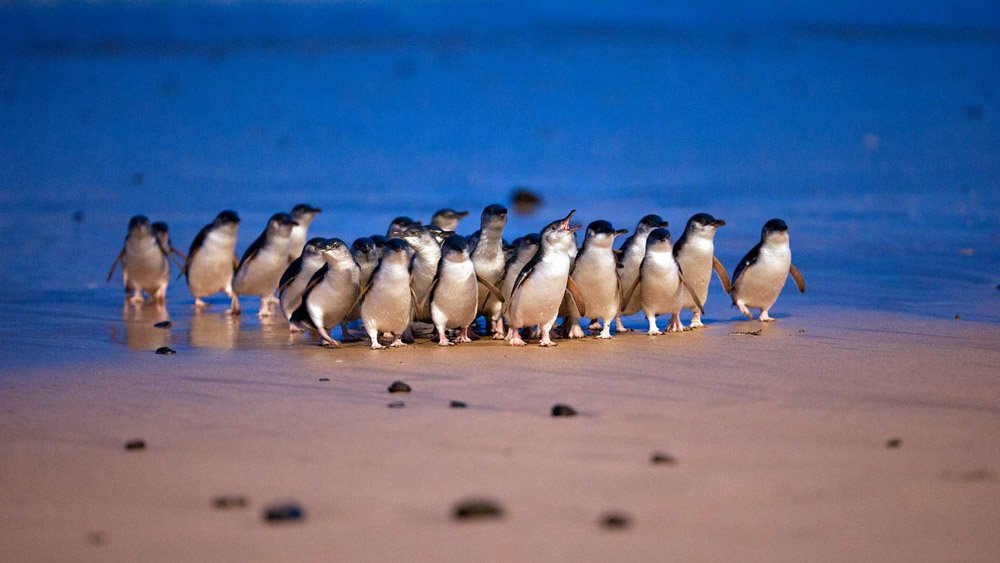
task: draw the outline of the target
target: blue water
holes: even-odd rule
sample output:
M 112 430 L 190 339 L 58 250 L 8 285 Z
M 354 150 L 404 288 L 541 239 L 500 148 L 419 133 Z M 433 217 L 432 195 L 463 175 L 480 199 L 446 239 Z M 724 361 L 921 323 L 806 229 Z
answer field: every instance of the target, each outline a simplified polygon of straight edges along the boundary
M 122 242 L 129 216 L 140 213 L 170 223 L 176 245 L 186 249 L 197 230 L 225 207 L 243 216 L 240 251 L 258 234 L 268 216 L 302 201 L 324 208 L 311 234 L 352 238 L 383 231 L 391 217 L 409 215 L 426 220 L 441 206 L 477 211 L 491 202 L 506 203 L 514 186 L 529 186 L 545 199 L 536 215 L 511 217 L 508 238 L 536 229 L 574 207 L 583 223 L 602 218 L 629 229 L 646 212 L 663 214 L 677 237 L 688 215 L 704 210 L 728 221 L 717 238 L 717 255 L 730 268 L 755 243 L 764 220 L 782 216 L 791 226 L 794 259 L 811 285 L 802 297 L 790 285 L 775 311 L 795 316 L 820 306 L 1000 322 L 1000 17 L 991 3 L 923 4 L 911 13 L 834 3 L 811 11 L 776 4 L 750 16 L 730 3 L 701 9 L 610 8 L 602 4 L 500 7 L 382 2 L 255 7 L 246 5 L 0 6 L 0 292 L 5 313 L 23 322 L 37 308 L 113 327 L 121 318 L 118 281 L 108 287 L 103 279 Z M 709 318 L 730 319 L 728 299 L 715 287 L 708 308 Z M 191 299 L 180 280 L 170 288 L 170 307 L 188 311 Z M 7 330 L 5 341 L 43 343 L 43 335 L 15 337 Z M 478 228 L 470 218 L 459 230 L 468 233 Z M 110 340 L 101 328 L 93 338 Z

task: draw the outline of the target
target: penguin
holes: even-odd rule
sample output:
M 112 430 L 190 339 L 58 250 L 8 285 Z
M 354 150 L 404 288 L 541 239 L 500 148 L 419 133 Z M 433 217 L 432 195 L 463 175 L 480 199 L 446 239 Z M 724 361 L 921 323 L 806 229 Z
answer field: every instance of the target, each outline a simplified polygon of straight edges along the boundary
M 706 301 L 713 269 L 727 294 L 731 291 L 729 278 L 724 267 L 714 254 L 714 237 L 718 228 L 726 224 L 724 220 L 717 219 L 706 213 L 697 213 L 688 220 L 684 232 L 673 248 L 674 257 L 684 274 L 685 280 L 697 297 L 701 305 L 696 307 L 696 301 L 685 289 L 682 306 L 692 311 L 693 315 L 690 324 L 691 329 L 703 327 L 700 310 Z
M 362 322 L 370 339 L 372 349 L 386 348 L 378 342 L 379 332 L 391 333 L 394 339 L 389 347 L 407 346 L 402 340 L 402 334 L 411 324 L 415 301 L 410 284 L 410 266 L 412 255 L 409 245 L 403 239 L 393 238 L 387 242 L 382 258 L 373 273 L 371 282 L 358 297 Z
M 649 324 L 648 335 L 662 335 L 656 324 L 657 315 L 669 313 L 672 315 L 667 332 L 680 332 L 684 329 L 680 322 L 680 313 L 683 303 L 683 295 L 687 287 L 683 273 L 673 255 L 672 237 L 667 229 L 659 228 L 647 234 L 646 253 L 640 266 L 640 273 L 626 292 L 624 299 L 637 298 Z M 693 299 L 697 301 L 697 294 L 693 294 Z
M 431 225 L 439 228 L 444 231 L 456 231 L 459 222 L 470 213 L 467 211 L 456 211 L 449 208 L 439 210 L 435 213 L 431 221 Z
M 793 278 L 800 292 L 805 293 L 806 286 L 801 271 L 792 263 L 787 223 L 780 219 L 771 219 L 765 223 L 762 229 L 760 242 L 751 249 L 738 264 L 733 272 L 732 302 L 747 318 L 753 318 L 750 308 L 756 308 L 760 310 L 759 320 L 763 322 L 773 321 L 768 312 L 776 301 L 789 274 Z
M 120 263 L 126 293 L 132 293 L 131 297 L 127 297 L 127 301 L 136 304 L 144 303 L 142 292 L 148 293 L 156 304 L 164 304 L 170 273 L 170 246 L 165 224 L 159 223 L 163 227 L 158 231 L 153 229 L 147 217 L 137 214 L 130 219 L 123 247 L 114 261 L 108 274 L 107 281 L 111 281 L 116 267 Z
M 280 307 L 283 314 L 290 322 L 289 330 L 293 332 L 301 332 L 299 325 L 291 322 L 291 316 L 301 304 L 303 295 L 312 277 L 326 263 L 320 249 L 326 244 L 326 239 L 320 238 L 312 238 L 304 246 L 300 256 L 291 263 L 282 275 L 279 281 L 278 290 Z
M 505 302 L 509 300 L 514 283 L 521 270 L 534 256 L 540 246 L 540 236 L 536 233 L 532 233 L 514 240 L 512 244 L 514 250 L 506 263 L 505 270 L 506 270 L 501 287 L 501 293 Z
M 473 234 L 469 241 L 470 255 L 478 275 L 494 286 L 501 284 L 504 276 L 506 262 L 503 249 L 503 233 L 507 219 L 507 209 L 500 204 L 491 204 L 482 211 L 480 230 Z M 488 331 L 492 329 L 494 339 L 504 339 L 504 323 L 501 315 L 502 305 L 497 299 L 493 298 L 486 287 L 480 286 L 478 293 L 478 309 L 477 314 L 485 317 Z
M 408 228 L 412 226 L 418 226 L 422 224 L 418 221 L 406 216 L 400 216 L 392 220 L 387 230 L 386 239 L 401 238 L 403 232 Z
M 658 228 L 665 228 L 669 226 L 667 221 L 663 220 L 659 215 L 650 214 L 643 217 L 638 223 L 632 235 L 625 239 L 619 254 L 619 271 L 622 287 L 627 288 L 631 287 L 639 276 L 640 267 L 646 252 L 646 238 L 651 231 Z M 616 328 L 618 332 L 628 332 L 621 320 L 621 316 L 630 315 L 642 309 L 636 294 L 631 301 L 622 303 L 619 315 L 616 319 Z
M 511 346 L 525 346 L 519 332 L 520 328 L 538 325 L 541 329 L 540 346 L 548 347 L 557 345 L 550 338 L 550 332 L 557 317 L 564 293 L 569 290 L 581 315 L 586 315 L 584 300 L 569 273 L 571 264 L 570 254 L 575 244 L 573 234 L 580 226 L 569 226 L 575 209 L 564 218 L 550 223 L 540 234 L 541 244 L 538 251 L 519 273 L 513 286 L 510 300 L 505 304 L 502 312 L 507 314 L 508 324 L 507 338 Z
M 360 268 L 360 285 L 363 287 L 370 283 L 371 275 L 378 263 L 379 257 L 379 248 L 371 237 L 362 237 L 353 241 L 351 248 L 354 257 Z
M 438 333 L 438 344 L 444 346 L 472 341 L 468 333 L 470 324 L 475 320 L 478 306 L 478 284 L 482 284 L 497 299 L 502 300 L 499 289 L 476 274 L 474 266 L 468 254 L 466 239 L 456 235 L 445 239 L 441 249 L 441 255 L 435 277 L 429 289 L 427 297 L 431 319 Z M 455 342 L 450 342 L 447 337 L 447 329 L 459 328 L 459 333 Z
M 303 203 L 300 203 L 293 208 L 291 212 L 292 219 L 297 223 L 292 229 L 289 246 L 289 262 L 293 261 L 299 257 L 302 253 L 307 239 L 309 227 L 315 218 L 322 210 Z
M 208 305 L 201 299 L 222 291 L 230 298 L 229 314 L 240 314 L 239 299 L 232 286 L 234 269 L 237 263 L 235 251 L 240 220 L 237 214 L 229 209 L 218 214 L 212 222 L 201 229 L 192 243 L 183 270 L 190 292 L 195 298 L 195 307 L 200 310 Z
M 622 299 L 622 292 L 617 270 L 617 260 L 613 250 L 613 243 L 617 237 L 628 233 L 627 229 L 615 230 L 609 221 L 599 220 L 588 225 L 582 248 L 577 256 L 570 274 L 579 288 L 587 307 L 588 316 L 594 320 L 601 319 L 602 323 L 601 331 L 597 338 L 606 339 L 611 338 L 610 330 L 613 319 L 617 317 Z M 567 338 L 579 338 L 585 336 L 579 324 L 580 315 L 568 297 L 563 300 L 567 311 L 565 323 L 569 328 Z
M 302 328 L 315 329 L 324 341 L 338 347 L 341 343 L 330 336 L 329 331 L 333 326 L 343 322 L 355 307 L 359 294 L 360 269 L 353 256 L 349 247 L 340 239 L 333 238 L 324 240 L 317 248 L 325 264 L 314 273 L 304 291 L 301 304 L 291 316 L 290 321 Z
M 270 317 L 272 305 L 278 302 L 274 294 L 282 274 L 287 269 L 291 230 L 297 224 L 288 213 L 276 213 L 269 220 L 263 232 L 246 250 L 233 275 L 233 289 L 240 295 L 260 295 L 260 304 L 259 317 Z
M 415 253 L 411 268 L 412 274 L 411 284 L 417 304 L 414 321 L 431 321 L 429 291 L 438 271 L 438 266 L 442 256 L 442 249 L 437 237 L 455 234 L 450 231 L 443 231 L 436 227 L 431 226 L 413 225 L 403 231 L 401 238 L 406 241 Z

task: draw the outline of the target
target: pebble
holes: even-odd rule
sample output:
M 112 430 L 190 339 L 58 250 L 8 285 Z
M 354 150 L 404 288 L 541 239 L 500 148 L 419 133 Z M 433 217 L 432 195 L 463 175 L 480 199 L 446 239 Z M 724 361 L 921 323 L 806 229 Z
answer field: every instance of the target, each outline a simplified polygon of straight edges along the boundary
M 396 401 L 388 403 L 388 408 L 401 408 L 405 407 L 405 403 L 401 401 Z
M 159 322 L 158 322 L 153 325 L 156 328 L 170 328 L 172 325 L 171 321 L 167 320 Z
M 302 507 L 294 503 L 274 505 L 267 508 L 264 512 L 264 519 L 269 522 L 273 523 L 294 522 L 300 521 L 306 517 Z
M 472 499 L 460 503 L 456 505 L 453 511 L 453 518 L 460 520 L 475 520 L 498 519 L 503 517 L 504 511 L 498 504 L 490 500 L 482 499 Z
M 144 440 L 140 439 L 136 439 L 130 441 L 125 444 L 125 449 L 129 451 L 138 451 L 146 449 L 146 444 Z
M 902 443 L 902 439 L 896 437 L 886 440 L 885 445 L 888 448 L 892 449 L 900 447 Z
M 620 530 L 629 527 L 631 523 L 630 519 L 627 515 L 620 513 L 606 513 L 601 519 L 601 524 L 604 528 Z
M 677 459 L 673 456 L 669 454 L 661 452 L 654 452 L 650 457 L 650 462 L 655 465 L 663 464 L 664 465 L 674 465 L 677 463 Z
M 394 381 L 388 388 L 388 393 L 408 393 L 412 391 L 412 388 L 407 384 L 401 381 Z
M 961 320 L 961 316 L 958 314 L 957 313 L 954 317 L 954 320 Z
M 552 407 L 551 412 L 552 417 L 568 417 L 577 415 L 577 411 L 572 407 L 567 405 L 561 404 L 557 404 Z
M 327 382 L 331 380 L 330 379 L 325 377 L 321 378 L 319 378 L 319 381 L 323 382 Z
M 164 346 L 165 347 L 156 348 L 155 353 L 161 355 L 171 355 L 176 354 L 176 351 L 168 347 Z
M 87 540 L 90 544 L 95 545 L 103 545 L 107 543 L 107 536 L 105 532 L 101 531 L 92 531 L 87 533 Z
M 468 405 L 464 402 L 460 401 L 456 401 L 452 400 L 454 401 L 450 401 L 450 408 L 466 408 L 467 406 Z
M 214 508 L 222 510 L 233 509 L 240 509 L 248 507 L 248 499 L 243 496 L 217 496 L 211 501 Z

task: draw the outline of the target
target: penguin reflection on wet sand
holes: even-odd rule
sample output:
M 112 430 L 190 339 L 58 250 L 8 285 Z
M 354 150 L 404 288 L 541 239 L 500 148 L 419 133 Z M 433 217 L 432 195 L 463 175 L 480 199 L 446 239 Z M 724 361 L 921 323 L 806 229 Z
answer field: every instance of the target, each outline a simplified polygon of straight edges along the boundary
M 640 266 L 639 275 L 626 291 L 624 299 L 629 299 L 637 295 L 641 308 L 649 323 L 648 335 L 662 335 L 656 324 L 656 316 L 663 314 L 672 314 L 667 332 L 680 332 L 684 329 L 680 321 L 680 312 L 683 305 L 683 293 L 687 289 L 682 272 L 673 255 L 672 237 L 667 229 L 654 229 L 647 237 L 646 246 L 646 254 Z M 697 300 L 696 294 L 693 299 Z
M 627 233 L 627 229 L 615 230 L 609 221 L 602 220 L 592 222 L 588 227 L 582 248 L 577 256 L 570 274 L 579 288 L 587 307 L 588 317 L 593 320 L 601 319 L 603 326 L 597 338 L 606 339 L 611 338 L 610 329 L 613 321 L 618 315 L 622 298 L 621 284 L 617 272 L 617 259 L 613 250 L 613 243 L 616 238 Z M 579 324 L 580 316 L 570 299 L 565 299 L 564 305 L 570 310 L 565 322 L 569 328 L 567 338 L 581 338 L 585 335 Z
M 725 225 L 725 221 L 716 218 L 706 213 L 697 213 L 690 218 L 681 237 L 674 246 L 673 252 L 675 259 L 684 275 L 685 282 L 691 291 L 683 290 L 682 307 L 691 310 L 693 314 L 690 327 L 694 329 L 703 327 L 700 311 L 707 299 L 710 280 L 714 269 L 727 295 L 731 290 L 730 280 L 724 267 L 714 255 L 714 237 L 718 228 Z
M 524 346 L 519 329 L 537 325 L 541 330 L 540 346 L 546 347 L 557 346 L 549 337 L 552 327 L 556 320 L 565 291 L 570 291 L 581 314 L 586 316 L 586 307 L 578 288 L 569 274 L 571 265 L 571 252 L 576 248 L 573 234 L 580 226 L 570 226 L 570 221 L 575 211 L 571 211 L 565 218 L 550 223 L 541 233 L 541 245 L 539 250 L 520 272 L 513 286 L 510 301 L 503 306 L 508 322 L 508 340 L 511 346 Z
M 379 333 L 391 333 L 393 340 L 389 347 L 407 346 L 402 341 L 403 332 L 411 325 L 415 302 L 410 283 L 410 266 L 413 251 L 404 240 L 396 238 L 388 241 L 383 251 L 382 257 L 372 276 L 371 282 L 359 297 L 360 305 L 360 316 L 366 332 L 370 339 L 372 349 L 381 349 L 386 348 L 378 342 Z
M 233 273 L 237 263 L 235 251 L 240 220 L 235 212 L 227 210 L 218 214 L 214 220 L 199 231 L 191 245 L 183 271 L 186 278 L 189 290 L 195 298 L 195 306 L 199 310 L 207 306 L 202 298 L 221 292 L 229 296 L 231 305 L 228 314 L 240 314 L 240 304 L 237 296 L 232 287 Z
M 800 292 L 805 292 L 806 287 L 804 279 L 798 268 L 792 264 L 787 223 L 780 219 L 771 219 L 762 227 L 761 240 L 744 257 L 735 268 L 733 276 L 732 302 L 747 318 L 753 318 L 750 308 L 760 309 L 759 320 L 765 322 L 773 321 L 768 312 L 776 301 L 789 275 L 793 278 Z
M 263 232 L 246 250 L 233 276 L 233 289 L 240 295 L 255 295 L 260 297 L 259 317 L 271 316 L 271 307 L 279 302 L 275 295 L 282 273 L 287 269 L 291 231 L 297 224 L 288 213 L 276 213 L 269 220 Z
M 485 286 L 496 299 L 502 300 L 501 291 L 477 274 L 467 251 L 467 243 L 463 237 L 455 235 L 444 241 L 437 272 L 428 292 L 429 312 L 434 325 L 438 333 L 438 345 L 445 346 L 473 341 L 469 334 L 469 327 L 476 317 L 478 302 L 478 284 Z M 454 342 L 449 341 L 447 337 L 447 329 L 459 329 L 459 333 Z
M 292 229 L 290 237 L 289 250 L 289 262 L 293 261 L 301 255 L 308 236 L 308 230 L 315 217 L 322 212 L 322 210 L 303 203 L 301 203 L 292 208 L 291 215 L 296 224 Z
M 124 245 L 112 265 L 106 281 L 111 282 L 116 266 L 121 263 L 123 282 L 126 293 L 131 293 L 131 297 L 127 297 L 128 301 L 138 305 L 144 302 L 143 291 L 150 295 L 155 303 L 161 304 L 165 302 L 170 273 L 170 260 L 171 248 L 165 223 L 156 223 L 156 230 L 145 216 L 137 215 L 130 219 Z
M 293 261 L 281 276 L 278 289 L 280 308 L 285 318 L 291 321 L 291 316 L 301 304 L 303 295 L 312 277 L 326 263 L 320 249 L 326 244 L 326 239 L 316 237 L 309 240 L 304 246 L 300 256 Z M 303 331 L 297 324 L 290 322 L 289 330 L 293 332 Z

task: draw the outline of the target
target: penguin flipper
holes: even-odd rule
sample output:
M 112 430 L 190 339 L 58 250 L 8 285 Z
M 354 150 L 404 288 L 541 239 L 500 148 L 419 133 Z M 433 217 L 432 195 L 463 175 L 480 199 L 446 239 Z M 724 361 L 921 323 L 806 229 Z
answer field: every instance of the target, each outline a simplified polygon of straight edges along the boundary
M 732 287 L 731 283 L 725 268 L 719 260 L 713 254 L 713 268 L 716 274 L 719 278 L 723 286 L 724 291 L 728 294 L 731 293 Z
M 639 274 L 636 278 L 632 285 L 624 296 L 621 302 L 620 309 L 626 309 L 629 303 L 630 303 L 635 292 L 639 287 L 642 278 L 641 269 Z M 619 280 L 619 286 L 620 284 L 620 278 Z
M 125 266 L 124 262 L 125 256 L 125 250 L 124 246 L 113 262 L 109 271 L 107 278 L 106 283 L 110 283 L 114 273 L 120 262 L 121 263 L 123 270 Z
M 281 292 L 301 273 L 303 261 L 301 256 L 292 261 L 283 273 L 279 281 L 278 290 L 279 294 Z
M 582 293 L 572 276 L 567 276 L 567 280 L 566 289 L 571 296 L 578 310 L 580 317 L 586 317 L 586 305 Z
M 523 283 L 534 269 L 539 260 L 538 257 L 541 252 L 540 248 L 537 254 L 527 263 L 518 274 L 513 285 L 510 293 L 511 297 L 504 305 L 501 311 L 501 315 L 505 315 L 508 309 L 509 304 L 513 301 L 513 297 Z
M 171 245 L 170 248 L 171 253 L 173 254 L 183 262 L 186 261 L 187 257 L 182 251 L 175 247 Z
M 264 246 L 266 242 L 266 231 L 264 232 L 248 247 L 243 256 L 236 264 L 236 270 L 238 270 L 246 263 L 251 262 Z
M 678 269 L 678 276 L 684 288 L 688 293 L 697 306 L 700 313 L 705 314 L 704 310 L 703 305 L 701 301 L 697 295 L 688 284 L 684 278 L 682 273 Z
M 806 289 L 806 285 L 804 279 L 800 270 L 792 263 L 789 268 L 789 273 L 795 282 L 800 293 L 804 293 Z
M 353 311 L 358 307 L 359 307 L 365 295 L 373 285 L 371 282 L 367 286 L 360 288 L 359 293 L 357 297 L 352 305 L 348 310 Z
M 485 287 L 494 297 L 498 302 L 503 303 L 504 301 L 503 297 L 499 289 L 494 286 L 494 285 L 477 273 L 476 275 L 477 281 Z
M 745 269 L 757 261 L 761 247 L 761 243 L 757 243 L 743 258 L 736 266 L 732 279 L 732 283 L 735 284 Z
M 202 228 L 195 237 L 191 245 L 182 270 L 178 276 L 178 280 L 181 274 L 188 275 L 189 269 L 192 261 L 197 252 L 199 251 L 212 227 L 212 223 Z

